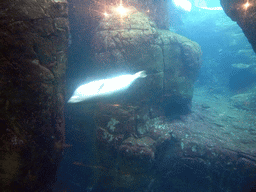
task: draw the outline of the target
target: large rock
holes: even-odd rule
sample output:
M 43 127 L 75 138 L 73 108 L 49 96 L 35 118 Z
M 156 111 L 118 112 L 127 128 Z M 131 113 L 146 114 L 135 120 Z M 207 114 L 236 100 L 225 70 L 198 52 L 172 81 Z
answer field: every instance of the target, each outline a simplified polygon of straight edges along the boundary
M 0 5 L 1 9 L 0 16 L 0 73 L 1 81 L 0 100 L 1 148 L 0 157 L 0 173 L 1 177 L 0 184 L 1 191 L 50 191 L 52 183 L 55 181 L 55 175 L 62 156 L 62 150 L 65 144 L 64 128 L 64 117 L 63 113 L 64 105 L 64 77 L 67 60 L 66 54 L 69 30 L 68 25 L 67 2 L 59 2 L 35 0 L 16 0 L 14 1 L 1 1 Z
M 252 46 L 254 51 L 255 53 L 256 51 L 256 39 L 255 35 L 256 29 L 255 21 L 256 23 L 255 8 L 256 4 L 249 1 L 237 0 L 221 0 L 221 4 L 225 12 L 232 20 L 237 22 L 237 23 L 242 29 L 245 35 Z M 246 6 L 246 2 L 249 2 L 248 6 Z
M 253 191 L 256 179 L 255 115 L 244 110 L 238 110 L 230 104 L 225 97 L 209 96 L 202 92 L 198 92 L 192 103 L 192 112 L 187 115 L 182 115 L 178 118 L 173 120 L 163 116 L 157 107 L 153 108 L 146 105 L 140 108 L 129 105 L 101 105 L 99 113 L 95 118 L 97 122 L 96 144 L 93 148 L 95 155 L 92 164 L 91 169 L 94 174 L 88 187 L 94 191 L 199 191 Z M 80 129 L 75 131 L 77 135 L 82 135 L 90 129 L 96 129 L 93 127 L 87 127 L 85 121 L 81 120 L 79 122 L 71 124 L 78 128 L 80 123 Z M 78 162 L 74 162 L 74 166 L 81 166 L 88 167 L 88 158 L 81 158 Z M 86 169 L 81 169 L 81 175 L 87 174 Z M 90 131 L 88 137 L 95 137 Z M 82 138 L 80 142 L 80 146 L 84 142 Z M 87 152 L 82 155 L 86 156 Z M 73 161 L 77 161 L 76 157 Z
M 235 105 L 237 108 L 246 110 L 250 111 L 255 112 L 256 108 L 256 87 L 253 87 L 252 89 L 242 94 L 238 94 L 232 97 L 231 98 L 234 103 L 234 107 Z
M 161 103 L 186 99 L 191 100 L 193 91 L 192 86 L 200 65 L 198 46 L 187 39 L 170 32 L 160 30 L 141 13 L 134 11 L 127 19 L 118 20 L 117 16 L 113 15 L 103 20 L 100 25 L 95 36 L 95 72 L 110 74 L 125 70 L 131 72 L 146 70 L 151 75 L 145 79 L 140 80 L 137 86 L 133 86 L 134 92 L 125 101 L 120 103 L 117 97 L 114 103 L 101 103 L 95 117 L 97 129 L 95 143 L 95 163 L 102 168 L 93 171 L 94 175 L 89 186 L 96 191 L 211 191 L 249 191 L 253 185 L 256 178 L 255 137 L 255 117 L 246 111 L 242 113 L 228 104 L 223 98 L 208 98 L 203 94 L 193 102 L 191 113 L 184 115 L 180 115 L 177 110 L 172 108 L 176 115 L 175 119 L 167 117 L 163 112 Z M 161 101 L 158 97 L 163 91 L 169 100 Z M 178 78 L 183 78 L 186 86 Z M 88 166 L 85 164 L 76 164 L 80 166 Z M 128 96 L 123 95 L 122 99 Z M 156 94 L 159 90 L 160 94 Z
M 186 38 L 166 30 L 159 30 L 146 14 L 139 12 L 134 7 L 129 7 L 129 13 L 122 17 L 114 12 L 101 21 L 94 37 L 94 61 L 92 67 L 97 74 L 102 75 L 111 75 L 125 72 L 134 73 L 143 70 L 147 71 L 148 77 L 140 80 L 132 86 L 126 96 L 121 98 L 126 98 L 128 102 L 134 101 L 136 97 L 137 104 L 142 102 L 172 102 L 172 106 L 179 108 L 183 106 L 189 105 L 193 96 L 193 86 L 199 71 L 201 64 L 201 51 L 198 44 Z

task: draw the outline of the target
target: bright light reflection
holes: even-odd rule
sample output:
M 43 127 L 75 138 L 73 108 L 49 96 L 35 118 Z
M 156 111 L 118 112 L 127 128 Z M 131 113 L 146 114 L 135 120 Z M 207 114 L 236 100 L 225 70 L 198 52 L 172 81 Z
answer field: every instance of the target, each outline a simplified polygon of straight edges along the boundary
M 109 15 L 106 11 L 104 14 L 105 17 L 108 17 Z
M 123 16 L 127 14 L 128 10 L 127 8 L 123 7 L 123 6 L 121 3 L 119 6 L 114 8 L 115 12 L 116 12 L 121 16 Z
M 125 8 L 121 5 L 120 6 L 116 8 L 117 12 L 119 12 L 119 14 L 125 14 L 126 12 Z
M 192 5 L 191 4 L 188 0 L 173 0 L 174 3 L 176 7 L 182 9 L 182 10 L 190 12 L 191 10 Z
M 208 10 L 223 10 L 223 8 L 221 7 L 199 7 L 197 8 Z
M 250 5 L 249 2 L 246 2 L 244 5 L 244 7 L 247 11 L 247 9 Z

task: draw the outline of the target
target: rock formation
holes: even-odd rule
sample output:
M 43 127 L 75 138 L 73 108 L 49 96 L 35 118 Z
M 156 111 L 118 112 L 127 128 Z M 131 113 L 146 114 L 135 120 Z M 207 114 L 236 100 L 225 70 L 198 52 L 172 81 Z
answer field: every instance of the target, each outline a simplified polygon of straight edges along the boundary
M 62 152 L 65 145 L 64 100 L 64 77 L 67 60 L 66 52 L 68 43 L 68 33 L 69 35 L 67 4 L 66 2 L 40 1 L 23 0 L 21 1 L 1 1 L 0 5 L 1 9 L 0 16 L 0 83 L 1 88 L 0 95 L 1 153 L 1 168 L 0 172 L 1 176 L 0 185 L 1 190 L 6 192 L 13 191 L 49 191 L 54 183 L 56 171 L 62 157 Z
M 230 0 L 221 0 L 221 4 L 226 14 L 234 21 L 236 21 L 239 26 L 240 26 L 248 40 L 252 46 L 254 50 L 255 53 L 256 51 L 256 39 L 255 35 L 256 29 L 255 23 L 256 21 L 255 10 L 255 6 L 256 6 L 253 2 L 241 0 L 234 0 L 236 1 Z
M 91 67 L 94 71 L 100 75 L 109 75 L 126 72 L 134 73 L 145 69 L 148 75 L 147 78 L 141 79 L 133 87 L 129 89 L 129 94 L 122 98 L 127 100 L 126 102 L 133 102 L 136 96 L 136 105 L 142 102 L 153 103 L 151 102 L 160 103 L 164 100 L 166 104 L 177 105 L 177 108 L 184 106 L 189 105 L 193 96 L 193 85 L 199 72 L 201 64 L 201 51 L 198 44 L 186 38 L 166 30 L 162 30 L 158 29 L 155 23 L 149 19 L 147 15 L 138 11 L 133 7 L 129 7 L 127 15 L 121 18 L 118 14 L 114 13 L 103 19 L 96 30 L 93 43 L 94 47 L 94 61 Z M 188 112 L 184 108 L 184 113 Z

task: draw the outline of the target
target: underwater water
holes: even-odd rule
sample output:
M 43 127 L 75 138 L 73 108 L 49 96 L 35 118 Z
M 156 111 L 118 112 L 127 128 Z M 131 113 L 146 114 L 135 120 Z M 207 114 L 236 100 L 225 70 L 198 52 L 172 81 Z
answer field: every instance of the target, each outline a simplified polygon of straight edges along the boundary
M 157 89 L 147 92 L 146 100 L 143 92 L 137 91 L 136 85 L 145 81 L 154 71 L 148 71 L 147 77 L 137 80 L 121 94 L 108 95 L 107 102 L 102 102 L 102 98 L 85 103 L 67 104 L 65 109 L 66 129 L 66 143 L 71 144 L 72 147 L 64 151 L 64 156 L 59 169 L 54 191 L 72 191 L 76 192 L 85 191 L 141 191 L 145 192 L 184 191 L 250 191 L 250 185 L 256 181 L 256 173 L 253 169 L 249 171 L 244 165 L 254 165 L 256 141 L 255 113 L 256 109 L 256 75 L 255 54 L 239 26 L 228 17 L 223 10 L 211 10 L 195 7 L 205 2 L 191 1 L 192 7 L 191 12 L 179 11 L 183 24 L 172 26 L 167 30 L 185 37 L 199 44 L 201 48 L 201 66 L 193 85 L 193 97 L 191 103 L 186 100 L 170 96 L 173 100 L 165 102 L 166 98 L 162 100 L 156 100 L 162 92 Z M 78 17 L 79 1 L 69 1 L 69 16 L 72 40 L 69 50 L 69 62 L 67 72 L 67 101 L 76 89 L 83 84 L 88 76 L 96 77 L 96 81 L 107 76 L 95 75 L 92 62 L 91 43 L 95 30 L 96 23 L 85 22 L 86 18 Z M 209 7 L 220 6 L 212 1 L 205 5 Z M 124 67 L 130 75 L 143 69 L 134 71 Z M 94 30 L 87 32 L 90 24 Z M 132 99 L 120 100 L 120 97 L 126 98 L 126 96 Z M 155 63 L 162 59 L 156 56 Z M 139 65 L 141 60 L 135 64 Z M 85 2 L 82 6 L 87 6 Z M 101 84 L 99 89 L 105 84 Z M 168 83 L 164 86 L 168 87 Z

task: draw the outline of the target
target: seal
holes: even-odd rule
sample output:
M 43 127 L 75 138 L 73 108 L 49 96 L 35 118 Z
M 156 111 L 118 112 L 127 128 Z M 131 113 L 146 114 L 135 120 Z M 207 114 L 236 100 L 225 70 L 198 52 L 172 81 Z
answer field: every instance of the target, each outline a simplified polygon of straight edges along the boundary
M 132 75 L 130 74 L 118 76 L 113 78 L 98 80 L 92 81 L 88 83 L 82 85 L 77 88 L 70 99 L 69 98 L 68 103 L 76 103 L 80 102 L 97 97 L 108 95 L 110 95 L 116 92 L 120 91 L 129 87 L 136 79 L 140 78 L 144 78 L 147 76 L 145 71 L 140 71 Z

